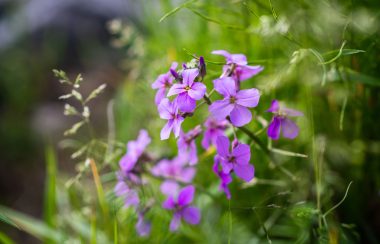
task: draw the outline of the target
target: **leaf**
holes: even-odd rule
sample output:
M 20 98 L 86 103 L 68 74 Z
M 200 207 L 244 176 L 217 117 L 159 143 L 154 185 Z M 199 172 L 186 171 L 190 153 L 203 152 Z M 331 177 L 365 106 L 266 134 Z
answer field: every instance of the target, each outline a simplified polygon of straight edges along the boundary
M 244 27 L 236 26 L 222 23 L 221 21 L 211 18 L 192 8 L 186 7 L 188 9 L 194 13 L 195 14 L 207 21 L 212 22 L 218 24 L 223 27 L 231 29 L 240 30 L 244 30 Z
M 41 240 L 45 240 L 48 239 L 53 241 L 57 243 L 63 243 L 66 238 L 63 233 L 53 229 L 47 225 L 42 221 L 36 219 L 20 212 L 16 211 L 0 205 L 0 212 L 5 213 L 12 222 L 16 223 L 19 228 L 24 231 L 28 233 Z
M 45 181 L 44 208 L 44 218 L 47 225 L 55 229 L 57 225 L 57 207 L 56 198 L 57 200 L 56 193 L 56 177 L 57 173 L 56 171 L 57 163 L 55 153 L 51 145 L 49 145 L 45 151 L 45 157 L 47 172 Z M 46 242 L 51 242 L 51 240 L 47 240 Z
M 287 156 L 296 157 L 298 157 L 307 158 L 308 156 L 304 154 L 297 153 L 284 150 L 280 149 L 272 148 L 270 150 L 271 152 Z
M 187 6 L 196 1 L 198 0 L 190 0 L 186 2 L 177 7 L 170 11 L 160 18 L 159 23 L 166 19 L 168 17 L 174 14 L 183 8 Z
M 103 92 L 106 87 L 106 84 L 103 84 L 101 85 L 90 93 L 90 94 L 86 99 L 84 103 L 86 103 L 95 98 L 101 93 Z
M 4 233 L 2 232 L 0 232 L 0 243 L 7 244 L 14 244 L 15 242 L 8 236 Z
M 81 121 L 75 124 L 69 129 L 64 132 L 64 136 L 72 135 L 76 133 L 80 127 L 82 127 L 84 123 L 84 121 Z
M 350 82 L 355 82 L 373 86 L 380 86 L 380 79 L 364 74 L 358 72 L 353 70 L 346 67 L 340 67 L 339 70 L 335 69 L 335 68 L 330 70 L 328 74 L 328 81 L 332 82 L 337 81 L 339 81 L 343 79 Z
M 0 221 L 4 222 L 5 223 L 14 227 L 19 228 L 15 222 L 14 222 L 9 218 L 5 215 L 1 213 L 0 214 Z

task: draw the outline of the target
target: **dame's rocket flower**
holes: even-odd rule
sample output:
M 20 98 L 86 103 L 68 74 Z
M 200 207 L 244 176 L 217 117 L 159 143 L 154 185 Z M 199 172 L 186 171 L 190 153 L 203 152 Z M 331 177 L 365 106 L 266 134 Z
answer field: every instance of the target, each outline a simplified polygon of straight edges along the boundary
M 285 138 L 293 139 L 298 136 L 299 130 L 298 126 L 291 120 L 287 118 L 290 117 L 303 116 L 303 113 L 299 111 L 287 108 L 281 108 L 277 100 L 273 100 L 270 107 L 267 111 L 273 113 L 274 115 L 267 132 L 268 136 L 274 140 L 278 140 L 280 136 L 280 131 Z
M 196 143 L 195 145 L 195 140 L 201 132 L 202 130 L 200 126 L 199 125 L 185 134 L 181 130 L 179 138 L 177 142 L 178 150 L 178 154 L 181 155 L 185 155 L 189 158 L 188 159 L 190 165 L 195 165 L 198 161 Z
M 175 62 L 173 62 L 170 69 L 167 73 L 159 75 L 158 77 L 152 85 L 153 90 L 154 89 L 157 89 L 157 92 L 155 98 L 155 103 L 158 105 L 165 96 L 166 98 L 166 92 L 173 84 L 174 78 L 176 78 L 172 76 L 172 70 L 175 70 L 178 64 Z
M 190 224 L 195 225 L 200 222 L 201 215 L 199 209 L 190 205 L 193 200 L 195 190 L 194 186 L 190 185 L 185 187 L 179 192 L 178 197 L 173 196 L 169 196 L 167 200 L 161 205 L 166 209 L 173 210 L 174 214 L 170 224 L 170 231 L 176 231 L 181 223 L 182 218 Z
M 214 102 L 210 105 L 209 110 L 215 119 L 220 121 L 224 119 L 229 115 L 233 125 L 239 127 L 244 125 L 250 122 L 252 118 L 252 115 L 248 108 L 256 107 L 259 101 L 260 95 L 259 91 L 254 88 L 243 90 L 237 91 L 236 85 L 234 81 L 231 77 L 225 77 L 214 80 L 214 87 L 217 92 L 224 96 L 223 100 L 218 100 Z
M 178 83 L 173 85 L 166 96 L 170 96 L 178 94 L 178 96 L 176 99 L 179 109 L 183 112 L 193 112 L 196 106 L 196 100 L 202 99 L 206 91 L 206 87 L 203 83 L 199 82 L 195 82 L 195 78 L 199 75 L 199 69 L 185 69 L 182 73 L 183 78 L 182 83 Z
M 224 73 L 230 73 L 234 80 L 238 83 L 242 81 L 246 80 L 257 74 L 263 70 L 263 67 L 258 65 L 256 66 L 250 66 L 246 64 L 248 64 L 246 56 L 242 54 L 231 54 L 228 52 L 224 50 L 216 50 L 211 53 L 214 54 L 224 56 L 226 59 L 226 64 L 223 68 Z
M 187 157 L 178 156 L 171 160 L 165 159 L 160 161 L 153 167 L 151 171 L 152 175 L 165 178 L 164 182 L 161 185 L 161 190 L 163 194 L 168 195 L 176 195 L 178 192 L 179 186 L 178 182 L 185 183 L 189 183 L 193 180 L 196 171 L 195 168 L 186 166 L 187 161 Z
M 214 117 L 209 117 L 204 124 L 206 128 L 204 134 L 201 144 L 204 149 L 208 149 L 211 145 L 216 145 L 216 140 L 218 136 L 223 136 L 225 131 L 228 126 L 228 121 L 226 120 L 218 121 L 213 118 Z
M 125 207 L 136 207 L 138 206 L 140 201 L 139 198 L 137 191 L 131 188 L 127 183 L 130 179 L 126 179 L 125 174 L 121 171 L 119 171 L 117 175 L 118 181 L 114 189 L 115 195 L 123 198 Z
M 127 145 L 127 152 L 121 159 L 119 163 L 121 170 L 125 172 L 126 173 L 132 170 L 136 164 L 138 160 L 143 153 L 146 147 L 150 144 L 151 140 L 146 130 L 140 130 L 138 137 L 136 141 L 129 141 Z
M 180 133 L 181 125 L 184 119 L 179 113 L 178 107 L 176 101 L 170 102 L 168 98 L 163 98 L 158 107 L 159 114 L 162 119 L 164 119 L 168 120 L 167 124 L 165 125 L 161 131 L 161 140 L 165 140 L 169 138 L 170 134 L 172 130 L 176 138 L 177 137 L 178 137 Z
M 217 154 L 214 159 L 214 163 L 213 168 L 214 173 L 220 178 L 220 189 L 224 191 L 226 195 L 227 199 L 229 199 L 231 198 L 231 194 L 229 189 L 228 186 L 232 181 L 232 178 L 229 173 L 224 173 L 223 170 L 219 169 L 219 167 L 221 159 Z
M 216 161 L 220 161 L 223 171 L 223 173 L 228 174 L 233 170 L 237 176 L 242 179 L 248 182 L 253 179 L 254 175 L 254 167 L 249 163 L 250 157 L 250 148 L 247 144 L 238 143 L 237 146 L 230 151 L 229 149 L 230 145 L 229 139 L 225 136 L 221 136 L 217 138 L 217 154 Z

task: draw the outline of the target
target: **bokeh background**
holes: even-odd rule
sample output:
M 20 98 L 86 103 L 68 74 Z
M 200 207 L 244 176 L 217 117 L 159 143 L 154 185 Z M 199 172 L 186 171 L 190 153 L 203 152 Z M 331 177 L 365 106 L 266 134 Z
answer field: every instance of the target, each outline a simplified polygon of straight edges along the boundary
M 87 231 L 93 227 L 88 220 L 88 227 L 71 226 L 63 215 L 69 213 L 78 218 L 78 222 L 87 223 L 86 208 L 95 202 L 92 198 L 83 196 L 94 194 L 91 172 L 85 172 L 78 187 L 69 191 L 67 199 L 57 190 L 54 223 L 49 222 L 46 195 L 52 181 L 47 172 L 46 154 L 52 151 L 58 163 L 55 176 L 57 189 L 64 189 L 67 181 L 76 175 L 83 159 L 70 159 L 75 147 L 87 139 L 80 132 L 75 139 L 63 141 L 63 133 L 75 120 L 63 115 L 64 101 L 57 99 L 68 90 L 59 83 L 52 73 L 52 69 L 63 69 L 72 80 L 80 72 L 84 79 L 81 90 L 85 95 L 103 83 L 107 84 L 106 91 L 91 103 L 91 120 L 97 135 L 106 138 L 109 134 L 109 106 L 113 112 L 116 139 L 124 143 L 135 138 L 139 129 L 147 128 L 153 139 L 151 150 L 158 155 L 172 156 L 176 154 L 175 139 L 161 143 L 158 132 L 164 124 L 158 117 L 154 104 L 154 91 L 149 87 L 158 74 L 166 72 L 172 61 L 187 62 L 192 58 L 189 54 L 203 55 L 208 61 L 208 84 L 221 73 L 221 58 L 210 54 L 212 50 L 224 49 L 234 53 L 244 53 L 253 64 L 261 64 L 266 68 L 261 74 L 245 83 L 245 87 L 258 87 L 263 93 L 260 106 L 254 111 L 264 123 L 252 122 L 248 127 L 254 131 L 260 130 L 271 117 L 264 112 L 269 106 L 271 99 L 277 98 L 291 107 L 304 111 L 306 116 L 297 121 L 301 128 L 300 136 L 295 141 L 283 140 L 268 142 L 272 147 L 309 156 L 305 158 L 274 154 L 280 165 L 272 165 L 260 150 L 254 147 L 252 162 L 256 168 L 256 181 L 242 188 L 241 182 L 234 182 L 231 208 L 223 195 L 219 195 L 216 202 L 201 194 L 197 202 L 204 212 L 201 226 L 185 228 L 179 235 L 166 232 L 169 217 L 152 217 L 157 225 L 150 238 L 138 238 L 134 232 L 133 212 L 119 214 L 119 242 L 174 243 L 226 243 L 230 237 L 233 243 L 261 243 L 270 240 L 276 243 L 314 242 L 343 243 L 380 243 L 380 215 L 380 67 L 380 5 L 377 0 L 323 1 L 302 0 L 296 1 L 238 1 L 117 0 L 67 1 L 39 0 L 22 1 L 14 0 L 0 0 L 0 204 L 44 222 L 58 230 L 68 240 L 90 243 Z M 29 229 L 23 231 L 4 223 L 0 223 L 1 240 L 28 243 L 51 242 L 54 238 Z M 210 192 L 217 193 L 217 178 L 209 175 L 213 157 L 205 154 L 198 166 L 196 182 Z M 114 180 L 107 180 L 117 166 L 116 158 L 113 163 L 100 168 L 106 192 L 112 192 Z M 343 199 L 342 203 L 327 216 L 329 229 L 318 228 L 318 209 L 325 213 Z M 183 125 L 186 130 L 205 120 L 208 110 L 204 107 L 195 118 Z M 113 231 L 96 234 L 99 243 L 113 241 Z M 108 222 L 104 219 L 98 222 L 99 229 Z M 267 143 L 265 132 L 259 135 Z M 160 215 L 160 210 L 154 210 L 153 214 Z M 348 185 L 353 182 L 344 198 Z

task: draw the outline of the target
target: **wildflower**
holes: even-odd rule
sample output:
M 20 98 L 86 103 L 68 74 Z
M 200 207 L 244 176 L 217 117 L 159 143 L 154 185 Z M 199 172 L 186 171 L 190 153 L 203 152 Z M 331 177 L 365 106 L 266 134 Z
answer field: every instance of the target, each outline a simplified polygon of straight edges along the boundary
M 136 226 L 136 230 L 140 237 L 141 236 L 148 236 L 150 234 L 151 228 L 151 223 L 144 218 L 144 215 L 141 211 L 138 215 L 138 220 Z
M 183 112 L 193 112 L 196 106 L 196 100 L 202 99 L 206 91 L 206 87 L 203 83 L 199 82 L 195 82 L 195 78 L 199 75 L 199 69 L 185 69 L 182 73 L 183 80 L 182 83 L 178 83 L 173 85 L 166 96 L 170 96 L 178 94 L 176 100 L 178 104 L 178 108 Z
M 175 62 L 173 62 L 170 69 L 167 73 L 159 75 L 158 77 L 152 85 L 153 90 L 154 89 L 157 89 L 157 92 L 155 98 L 155 103 L 158 105 L 163 98 L 166 97 L 166 91 L 173 85 L 173 81 L 175 77 L 172 76 L 172 69 L 175 73 L 175 70 L 178 64 Z
M 181 223 L 182 218 L 188 223 L 194 225 L 199 224 L 201 216 L 199 209 L 189 205 L 193 200 L 195 190 L 194 186 L 190 185 L 183 188 L 179 193 L 175 200 L 175 195 L 169 196 L 167 200 L 161 205 L 166 209 L 173 210 L 174 214 L 170 224 L 170 231 L 176 231 Z
M 204 124 L 206 128 L 201 144 L 204 149 L 208 149 L 211 145 L 216 145 L 216 140 L 218 136 L 220 136 L 224 135 L 224 130 L 227 128 L 228 124 L 227 120 L 218 121 L 213 118 L 214 117 L 209 117 Z
M 188 157 L 178 156 L 172 160 L 164 159 L 160 161 L 152 168 L 151 173 L 155 176 L 162 177 L 166 179 L 161 185 L 161 192 L 167 195 L 176 195 L 178 192 L 179 186 L 177 182 L 187 183 L 191 182 L 195 175 L 195 168 L 185 166 Z
M 142 155 L 146 147 L 150 144 L 151 140 L 146 130 L 140 130 L 139 135 L 136 141 L 129 141 L 127 145 L 127 152 L 121 159 L 119 163 L 121 170 L 125 172 L 128 172 L 132 170 L 136 164 L 138 160 Z
M 192 130 L 185 134 L 181 130 L 179 138 L 177 142 L 178 150 L 179 155 L 187 155 L 189 162 L 190 165 L 195 165 L 198 161 L 196 144 L 195 143 L 195 139 L 201 132 L 201 127 L 198 125 Z
M 231 77 L 225 77 L 214 80 L 214 87 L 217 92 L 224 96 L 224 100 L 218 100 L 214 102 L 210 105 L 209 110 L 215 119 L 220 121 L 224 119 L 229 115 L 233 125 L 239 127 L 244 125 L 250 122 L 252 118 L 252 115 L 248 108 L 256 107 L 259 101 L 260 95 L 259 91 L 254 88 L 243 90 L 236 91 L 236 85 L 234 81 Z
M 228 138 L 224 136 L 219 136 L 217 139 L 217 155 L 216 162 L 220 162 L 224 174 L 229 174 L 233 170 L 238 177 L 248 182 L 254 177 L 254 167 L 249 163 L 250 157 L 250 148 L 247 144 L 238 143 L 236 147 L 232 148 L 232 153 L 229 149 L 230 143 Z
M 213 169 L 214 173 L 220 178 L 220 190 L 222 190 L 225 192 L 227 199 L 229 199 L 231 198 L 231 194 L 229 190 L 228 185 L 232 182 L 232 178 L 229 173 L 224 173 L 222 169 L 221 171 L 219 168 L 221 158 L 217 155 L 216 155 L 214 159 L 215 164 L 214 162 Z
M 119 197 L 123 197 L 124 199 L 124 203 L 125 207 L 134 206 L 132 207 L 137 207 L 140 201 L 139 198 L 137 191 L 128 186 L 126 182 L 127 180 L 124 173 L 120 170 L 117 174 L 118 181 L 114 189 L 115 195 Z
M 277 100 L 272 100 L 270 108 L 266 111 L 274 114 L 274 115 L 267 132 L 268 136 L 274 140 L 279 139 L 281 130 L 282 134 L 285 138 L 293 139 L 298 136 L 299 130 L 297 125 L 287 117 L 303 116 L 303 113 L 299 111 L 287 108 L 281 108 Z
M 159 114 L 162 119 L 164 119 L 168 120 L 167 124 L 165 125 L 161 131 L 161 140 L 169 139 L 170 133 L 172 130 L 176 138 L 177 136 L 178 138 L 180 131 L 181 125 L 184 119 L 179 113 L 178 108 L 176 101 L 170 102 L 167 98 L 163 98 L 158 107 Z
M 223 68 L 224 74 L 229 75 L 227 76 L 231 75 L 238 85 L 240 82 L 248 79 L 257 74 L 263 70 L 263 66 L 250 66 L 246 64 L 248 64 L 246 56 L 242 54 L 231 54 L 228 52 L 224 50 L 216 50 L 211 53 L 213 54 L 225 56 L 226 60 L 226 64 Z

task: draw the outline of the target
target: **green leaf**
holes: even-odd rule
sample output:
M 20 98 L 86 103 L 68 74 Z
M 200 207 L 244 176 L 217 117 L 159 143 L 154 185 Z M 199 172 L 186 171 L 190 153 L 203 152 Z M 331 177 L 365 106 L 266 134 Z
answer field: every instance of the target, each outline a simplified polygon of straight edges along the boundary
M 271 152 L 286 156 L 297 157 L 307 158 L 308 156 L 304 154 L 297 153 L 284 150 L 280 149 L 272 148 L 270 150 Z
M 196 1 L 198 0 L 190 0 L 186 2 L 170 11 L 160 18 L 159 22 L 161 22 L 167 18 L 168 17 L 174 14 L 183 8 L 187 6 Z
M 45 156 L 47 171 L 45 183 L 44 208 L 44 218 L 47 225 L 55 229 L 57 225 L 57 218 L 56 187 L 57 163 L 55 153 L 52 146 L 48 145 L 45 151 Z M 53 240 L 49 239 L 45 241 L 49 243 Z
M 358 72 L 350 69 L 346 67 L 340 67 L 339 70 L 335 69 L 331 69 L 328 74 L 328 80 L 332 82 L 336 81 L 340 81 L 342 79 L 351 82 L 361 83 L 367 85 L 376 86 L 380 86 L 380 79 L 364 74 Z
M 58 243 L 63 243 L 66 237 L 60 232 L 50 227 L 42 221 L 36 219 L 20 212 L 15 211 L 8 208 L 0 205 L 0 212 L 4 213 L 12 222 L 16 223 L 19 228 L 24 231 L 28 233 L 41 240 L 44 240 L 48 239 Z
M 1 221 L 14 227 L 19 228 L 15 222 L 14 222 L 9 218 L 5 215 L 1 213 L 0 214 L 0 221 Z
M 8 236 L 4 233 L 2 232 L 0 232 L 0 243 L 7 244 L 14 244 L 15 242 Z

